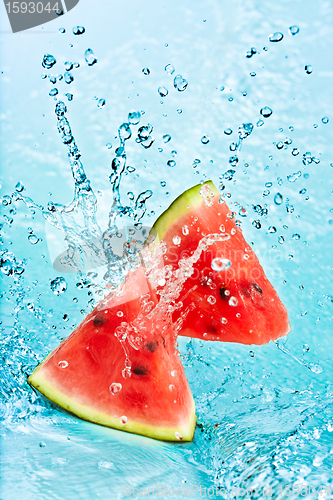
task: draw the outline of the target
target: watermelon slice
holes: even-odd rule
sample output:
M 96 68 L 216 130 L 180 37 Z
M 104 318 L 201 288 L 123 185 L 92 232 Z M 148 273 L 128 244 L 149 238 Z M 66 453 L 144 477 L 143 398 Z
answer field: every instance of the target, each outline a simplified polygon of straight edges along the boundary
M 194 402 L 178 353 L 175 348 L 176 335 L 169 322 L 155 312 L 156 298 L 146 277 L 145 269 L 141 267 L 134 273 L 130 273 L 125 282 L 116 293 L 99 305 L 62 344 L 51 353 L 34 371 L 28 379 L 29 383 L 52 401 L 83 419 L 125 431 L 167 441 L 192 441 L 196 420 Z
M 274 288 L 268 280 L 255 254 L 244 238 L 241 230 L 236 224 L 231 211 L 212 182 L 208 181 L 202 185 L 197 185 L 180 195 L 158 219 L 153 227 L 153 234 L 157 234 L 154 245 L 162 240 L 165 246 L 164 263 L 174 273 L 178 268 L 181 261 L 183 269 L 188 261 L 187 271 L 190 276 L 184 283 L 180 297 L 183 307 L 175 311 L 173 318 L 175 322 L 187 311 L 187 316 L 183 321 L 180 335 L 199 338 L 205 340 L 236 342 L 244 344 L 263 344 L 287 334 L 290 330 L 288 315 Z M 200 255 L 193 264 L 193 256 L 195 252 Z

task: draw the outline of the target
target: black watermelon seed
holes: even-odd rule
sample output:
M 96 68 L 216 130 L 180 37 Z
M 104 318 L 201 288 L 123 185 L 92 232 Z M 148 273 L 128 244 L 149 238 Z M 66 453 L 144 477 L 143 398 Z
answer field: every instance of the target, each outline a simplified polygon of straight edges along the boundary
M 105 313 L 101 314 L 97 314 L 94 319 L 93 321 L 93 325 L 96 327 L 98 327 L 104 325 L 107 321 L 107 319 Z
M 220 295 L 222 299 L 222 300 L 227 301 L 229 301 L 229 294 L 226 294 L 227 289 L 223 287 L 220 287 Z
M 158 343 L 152 340 L 153 341 L 149 341 L 146 345 L 147 349 L 152 353 L 154 353 L 156 351 Z
M 140 376 L 144 376 L 147 375 L 148 371 L 145 367 L 139 365 L 131 370 L 136 375 Z
M 263 292 L 262 288 L 257 284 L 253 282 L 251 284 L 258 292 L 262 294 Z

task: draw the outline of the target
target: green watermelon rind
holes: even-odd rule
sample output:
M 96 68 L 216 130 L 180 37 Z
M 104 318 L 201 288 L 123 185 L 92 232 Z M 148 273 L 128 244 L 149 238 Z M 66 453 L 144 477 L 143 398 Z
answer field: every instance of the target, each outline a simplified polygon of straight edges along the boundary
M 200 188 L 204 185 L 210 186 L 212 192 L 217 196 L 219 196 L 219 192 L 211 180 L 209 180 L 202 184 L 198 184 L 187 190 L 177 197 L 167 210 L 165 210 L 155 222 L 150 233 L 156 236 L 157 232 L 158 241 L 162 240 L 167 231 L 176 221 L 189 212 L 189 210 L 193 211 L 194 207 L 202 205 L 203 199 L 199 192 Z
M 76 401 L 59 390 L 42 375 L 41 371 L 45 363 L 54 353 L 53 351 L 38 365 L 28 379 L 28 383 L 54 403 L 73 414 L 84 420 L 115 429 L 144 436 L 150 438 L 165 441 L 177 441 L 176 432 L 182 436 L 181 442 L 188 442 L 193 440 L 196 423 L 195 404 L 191 394 L 192 407 L 189 416 L 189 420 L 183 424 L 177 425 L 177 427 L 163 427 L 147 425 L 129 419 L 126 424 L 121 424 L 119 418 L 112 417 L 109 415 L 82 404 Z

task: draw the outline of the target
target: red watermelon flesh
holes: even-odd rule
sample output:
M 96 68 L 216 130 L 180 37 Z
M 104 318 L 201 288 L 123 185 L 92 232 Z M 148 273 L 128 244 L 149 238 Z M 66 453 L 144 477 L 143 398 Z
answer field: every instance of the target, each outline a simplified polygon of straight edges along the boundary
M 191 276 L 184 282 L 179 299 L 183 305 L 173 313 L 173 320 L 177 322 L 186 309 L 187 315 L 178 334 L 202 339 L 250 344 L 263 344 L 287 334 L 290 330 L 290 326 L 287 311 L 265 274 L 254 252 L 244 239 L 241 229 L 236 225 L 232 213 L 210 180 L 203 185 L 197 185 L 182 194 L 159 218 L 153 226 L 153 233 L 158 235 L 154 244 L 162 240 L 166 249 L 164 256 L 164 262 L 174 273 L 178 268 L 180 262 Z M 202 247 L 203 249 L 193 265 L 189 260 Z
M 163 440 L 174 441 L 180 440 L 189 441 L 193 438 L 196 419 L 193 399 L 175 344 L 175 333 L 169 322 L 153 314 L 156 297 L 151 290 L 147 295 L 147 280 L 144 270 L 141 266 L 135 273 L 131 273 L 121 288 L 121 294 L 115 294 L 99 305 L 61 345 L 52 352 L 34 371 L 28 379 L 29 383 L 52 401 L 83 419 L 125 431 Z

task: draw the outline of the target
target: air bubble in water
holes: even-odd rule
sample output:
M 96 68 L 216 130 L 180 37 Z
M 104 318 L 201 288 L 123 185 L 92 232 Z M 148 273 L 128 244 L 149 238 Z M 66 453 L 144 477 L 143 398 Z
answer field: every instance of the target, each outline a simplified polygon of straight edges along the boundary
M 300 235 L 296 233 L 292 235 L 292 238 L 295 240 L 299 240 L 300 239 Z
M 168 159 L 167 164 L 169 167 L 174 167 L 176 166 L 176 162 L 173 160 L 169 160 Z
M 276 227 L 272 226 L 269 226 L 268 228 L 268 232 L 272 234 L 276 232 L 277 231 Z
M 74 35 L 81 35 L 85 33 L 85 28 L 82 26 L 77 26 L 72 28 L 74 29 L 72 30 Z
M 299 33 L 299 27 L 295 25 L 290 27 L 289 28 L 289 33 L 294 36 L 295 35 Z
M 308 74 L 311 74 L 313 71 L 313 69 L 311 65 L 306 65 L 304 69 L 306 70 L 304 71 Z
M 56 96 L 58 93 L 58 89 L 56 88 L 54 88 L 50 90 L 49 95 L 52 97 Z
M 43 67 L 47 69 L 51 69 L 56 63 L 57 62 L 54 56 L 49 54 L 45 54 L 43 58 L 42 65 Z
M 161 182 L 160 180 L 160 184 L 162 187 L 166 187 L 166 181 L 162 180 Z
M 126 424 L 128 420 L 127 416 L 124 416 L 120 417 L 120 420 L 121 424 L 125 425 Z
M 94 54 L 92 49 L 90 48 L 88 48 L 85 52 L 85 60 L 88 65 L 88 66 L 92 66 L 97 63 L 97 59 Z
M 294 148 L 291 152 L 293 156 L 297 156 L 299 153 L 299 149 L 298 148 Z
M 174 244 L 175 245 L 179 246 L 181 242 L 181 238 L 178 236 L 174 236 L 172 240 Z
M 187 235 L 189 234 L 189 230 L 187 225 L 185 225 L 182 227 L 182 231 L 183 235 Z
M 122 388 L 122 384 L 120 383 L 115 383 L 115 382 L 110 385 L 109 390 L 113 396 L 120 392 Z
M 226 318 L 222 317 L 221 319 L 221 323 L 223 324 L 227 324 L 227 322 L 228 322 Z
M 162 138 L 163 138 L 163 142 L 166 143 L 167 143 L 171 140 L 171 136 L 168 134 L 164 134 Z
M 232 296 L 233 297 L 230 297 L 229 301 L 229 305 L 232 306 L 236 306 L 238 305 L 238 301 L 237 298 Z
M 227 135 L 231 135 L 233 131 L 232 130 L 231 128 L 226 128 L 228 129 L 224 130 L 224 134 Z
M 261 227 L 261 222 L 258 220 L 254 220 L 252 223 L 252 225 L 258 229 L 262 228 Z
M 287 180 L 290 182 L 295 182 L 301 175 L 301 171 L 299 171 L 295 173 L 287 176 Z
M 62 277 L 58 277 L 50 281 L 50 286 L 51 290 L 54 294 L 58 296 L 63 293 L 67 290 L 67 284 L 66 280 Z
M 202 144 L 208 144 L 210 142 L 210 138 L 209 137 L 205 135 L 205 137 L 204 135 L 201 139 Z
M 271 116 L 273 112 L 272 109 L 267 106 L 266 106 L 262 108 L 261 107 L 260 114 L 265 118 L 267 118 Z
M 137 125 L 140 121 L 141 117 L 141 113 L 138 111 L 132 111 L 128 113 L 128 122 L 133 125 Z
M 170 75 L 172 75 L 174 73 L 175 69 L 173 65 L 171 64 L 169 64 L 165 66 L 165 71 Z
M 122 370 L 122 374 L 123 378 L 127 379 L 131 377 L 131 368 L 127 366 Z
M 327 124 L 329 122 L 329 118 L 327 117 L 323 117 L 321 121 L 323 122 L 321 123 Z
M 174 87 L 180 92 L 184 91 L 187 88 L 188 84 L 187 80 L 182 77 L 181 75 L 177 75 L 174 79 Z
M 214 258 L 212 261 L 211 265 L 212 269 L 218 272 L 228 270 L 231 266 L 231 261 L 225 258 Z
M 69 364 L 68 363 L 66 360 L 62 360 L 58 362 L 58 363 L 59 368 L 63 368 L 61 369 L 67 368 Z
M 171 372 L 171 376 L 174 377 L 177 375 L 177 371 L 176 370 L 172 370 Z
M 281 193 L 277 193 L 274 198 L 274 203 L 277 205 L 281 205 L 283 201 L 283 197 Z
M 103 108 L 104 107 L 106 103 L 105 99 L 101 98 L 101 100 L 100 98 L 97 105 L 99 108 Z
M 279 236 L 278 239 L 279 244 L 283 244 L 285 240 L 283 236 Z
M 260 120 L 258 120 L 256 125 L 258 126 L 256 127 L 260 127 L 264 125 L 264 122 L 261 118 Z
M 144 68 L 143 67 L 142 72 L 145 76 L 147 76 L 151 73 L 150 72 L 149 68 Z
M 18 192 L 22 192 L 24 189 L 24 188 L 23 184 L 19 181 L 15 186 L 15 190 Z
M 268 39 L 270 42 L 274 42 L 275 43 L 281 41 L 283 38 L 283 34 L 280 32 L 275 32 L 275 33 L 270 35 Z
M 161 86 L 158 88 L 158 92 L 161 97 L 166 97 L 168 95 L 168 91 L 165 86 Z
M 59 31 L 61 34 L 65 33 L 65 28 L 60 28 Z

